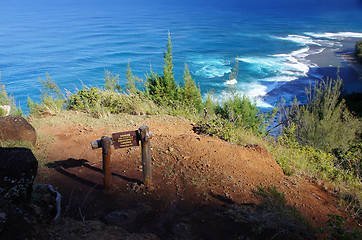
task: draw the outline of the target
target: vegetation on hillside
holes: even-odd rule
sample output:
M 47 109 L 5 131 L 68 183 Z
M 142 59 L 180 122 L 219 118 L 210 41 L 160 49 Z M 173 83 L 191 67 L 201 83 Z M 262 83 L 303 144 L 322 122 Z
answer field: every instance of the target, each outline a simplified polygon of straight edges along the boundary
M 151 70 L 145 81 L 133 75 L 129 64 L 128 64 L 124 88 L 120 86 L 118 75 L 114 76 L 106 69 L 103 88 L 87 87 L 72 94 L 64 95 L 48 74 L 45 80 L 40 79 L 43 89 L 40 103 L 34 103 L 29 97 L 28 104 L 32 116 L 56 115 L 64 109 L 87 112 L 96 117 L 105 117 L 111 114 L 127 113 L 132 114 L 165 114 L 185 116 L 199 123 L 198 131 L 209 134 L 240 145 L 255 144 L 261 145 L 268 149 L 287 175 L 301 175 L 311 178 L 316 178 L 332 183 L 339 191 L 341 204 L 357 218 L 361 217 L 361 203 L 362 199 L 361 178 L 362 143 L 360 109 L 356 107 L 349 111 L 350 96 L 341 96 L 342 79 L 320 81 L 306 90 L 308 102 L 301 106 L 297 99 L 288 106 L 282 101 L 278 107 L 268 113 L 262 113 L 252 100 L 230 88 L 230 97 L 221 103 L 213 101 L 212 93 L 207 94 L 204 101 L 186 63 L 181 86 L 177 84 L 173 72 L 171 36 L 169 32 L 164 61 L 163 74 L 159 75 Z M 13 98 L 8 96 L 3 86 L 0 90 L 0 104 L 11 104 L 15 106 Z M 238 63 L 236 59 L 235 66 L 230 74 L 229 79 L 238 79 Z M 276 135 L 272 136 L 271 131 L 278 131 Z
M 1 84 L 1 73 L 0 76 L 0 106 L 2 106 L 6 105 L 10 106 L 11 110 L 10 109 L 10 114 L 14 115 L 23 116 L 23 113 L 20 107 L 18 109 L 16 106 L 15 100 L 13 96 L 8 94 L 5 89 L 5 86 Z M 2 108 L 0 108 L 0 117 L 6 115 L 7 112 Z

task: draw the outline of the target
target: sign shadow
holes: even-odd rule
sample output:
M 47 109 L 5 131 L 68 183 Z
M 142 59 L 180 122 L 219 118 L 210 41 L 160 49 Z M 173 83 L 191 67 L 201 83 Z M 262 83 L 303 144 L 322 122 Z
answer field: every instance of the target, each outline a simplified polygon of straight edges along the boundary
M 46 163 L 46 167 L 55 169 L 56 171 L 81 183 L 88 186 L 93 187 L 96 185 L 95 189 L 102 190 L 105 188 L 103 186 L 91 181 L 76 175 L 76 174 L 71 173 L 66 169 L 84 167 L 96 172 L 103 173 L 102 169 L 95 167 L 90 165 L 88 160 L 84 159 L 78 159 L 70 158 L 66 160 L 55 161 L 50 163 Z M 137 183 L 139 186 L 142 182 L 140 180 L 132 178 L 127 177 L 120 174 L 114 173 L 111 175 L 121 178 L 121 179 L 131 183 Z

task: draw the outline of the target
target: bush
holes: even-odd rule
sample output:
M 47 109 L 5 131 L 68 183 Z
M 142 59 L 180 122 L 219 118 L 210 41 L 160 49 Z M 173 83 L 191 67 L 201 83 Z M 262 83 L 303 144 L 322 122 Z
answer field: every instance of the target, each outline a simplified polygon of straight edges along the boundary
M 39 78 L 39 80 L 42 86 L 41 101 L 41 103 L 36 103 L 32 101 L 30 97 L 28 97 L 28 105 L 30 112 L 31 115 L 38 116 L 51 115 L 55 115 L 60 112 L 63 108 L 65 104 L 66 100 L 64 96 L 61 92 L 58 86 L 50 77 L 48 73 L 45 75 L 47 75 L 46 80 Z
M 200 90 L 196 85 L 194 80 L 192 78 L 190 72 L 186 63 L 185 62 L 184 78 L 184 82 L 183 86 L 180 90 L 181 100 L 183 102 L 187 105 L 191 105 L 193 107 L 198 111 L 200 111 L 202 106 L 202 99 L 201 95 Z
M 90 113 L 94 116 L 97 117 L 105 116 L 109 114 L 129 113 L 130 114 L 152 114 L 157 113 L 158 109 L 149 99 L 145 97 L 143 93 L 132 93 L 128 94 L 111 91 L 103 90 L 93 87 L 91 88 L 79 90 L 77 94 L 71 95 L 68 99 L 67 108 L 70 110 L 78 110 Z
M 172 51 L 171 37 L 169 32 L 168 37 L 168 42 L 166 47 L 166 51 L 164 54 L 164 59 L 163 76 L 159 76 L 151 71 L 151 75 L 147 77 L 148 84 L 147 85 L 147 90 L 152 99 L 162 105 L 166 104 L 173 104 L 173 101 L 178 100 L 179 87 L 176 83 L 173 74 Z
M 337 240 L 341 239 L 348 240 L 354 240 L 361 239 L 361 231 L 358 229 L 351 229 L 345 224 L 345 220 L 342 216 L 329 214 L 328 215 L 330 219 L 326 222 L 329 239 Z
M 337 79 L 336 81 L 332 80 L 322 81 L 316 84 L 316 85 L 312 90 L 311 86 L 307 91 L 307 105 L 299 105 L 296 99 L 292 106 L 280 115 L 285 119 L 286 119 L 285 130 L 295 127 L 295 138 L 299 144 L 313 146 L 319 149 L 329 152 L 335 149 L 345 150 L 358 139 L 361 131 L 361 121 L 350 113 L 346 105 L 344 100 L 340 98 L 342 83 L 342 79 Z
M 358 143 L 351 146 L 347 151 L 340 153 L 337 154 L 338 160 L 338 162 L 336 162 L 336 165 L 341 167 L 346 170 L 353 172 L 356 177 L 359 178 L 361 177 L 362 156 L 362 143 Z
M 105 90 L 114 91 L 122 91 L 122 89 L 120 85 L 119 84 L 119 75 L 114 76 L 107 70 L 105 70 L 105 86 L 104 84 Z
M 16 106 L 15 100 L 13 96 L 9 95 L 8 94 L 5 89 L 5 86 L 1 84 L 1 73 L 0 75 L 0 106 L 2 105 L 6 105 L 10 106 L 10 114 L 14 115 L 23 116 L 23 113 L 20 107 L 18 109 Z M 1 108 L 0 109 L 0 117 L 5 115 L 6 113 L 6 111 Z

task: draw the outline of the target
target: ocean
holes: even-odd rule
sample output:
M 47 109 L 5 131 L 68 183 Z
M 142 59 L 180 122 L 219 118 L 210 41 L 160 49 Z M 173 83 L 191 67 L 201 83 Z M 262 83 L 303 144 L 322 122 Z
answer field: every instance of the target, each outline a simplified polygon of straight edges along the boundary
M 35 1 L 0 0 L 0 62 L 1 84 L 5 85 L 6 91 L 14 96 L 17 103 L 27 112 L 27 97 L 39 102 L 41 91 L 39 78 L 45 79 L 47 72 L 64 93 L 69 92 L 73 93 L 85 86 L 103 87 L 105 69 L 120 77 L 120 84 L 124 85 L 128 61 L 131 67 L 133 75 L 143 79 L 152 71 L 162 75 L 163 57 L 169 31 L 172 39 L 174 73 L 177 81 L 181 83 L 185 62 L 189 66 L 192 76 L 200 87 L 203 95 L 213 91 L 215 100 L 221 100 L 229 96 L 231 87 L 241 94 L 245 94 L 254 99 L 258 106 L 267 109 L 273 107 L 282 97 L 290 102 L 295 96 L 303 100 L 305 86 L 322 78 L 334 77 L 339 67 L 343 78 L 347 78 L 346 90 L 351 91 L 362 91 L 362 81 L 359 74 L 342 59 L 341 55 L 353 52 L 354 42 L 362 40 L 362 0 L 324 0 L 316 1 L 308 0 L 296 2 L 281 0 L 242 0 L 223 1 L 219 0 L 181 1 L 143 1 L 139 0 L 129 1 L 72 0 Z M 237 58 L 239 62 L 239 70 L 237 79 L 229 79 L 229 74 L 235 64 Z

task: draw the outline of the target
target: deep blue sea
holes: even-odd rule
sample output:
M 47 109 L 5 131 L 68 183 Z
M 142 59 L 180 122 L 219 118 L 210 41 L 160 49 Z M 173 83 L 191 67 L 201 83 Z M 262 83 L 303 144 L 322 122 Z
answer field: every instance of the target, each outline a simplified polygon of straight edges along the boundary
M 203 94 L 212 91 L 216 100 L 228 97 L 230 85 L 241 93 L 253 97 L 260 107 L 271 107 L 281 96 L 288 99 L 302 94 L 301 82 L 306 83 L 325 76 L 327 71 L 322 71 L 321 60 L 325 59 L 327 68 L 335 69 L 340 64 L 335 57 L 335 52 L 346 51 L 343 44 L 348 41 L 354 42 L 362 39 L 362 0 L 306 0 L 302 1 L 268 0 L 218 0 L 170 1 L 112 0 L 108 1 L 94 0 L 36 0 L 30 1 L 0 0 L 0 64 L 1 82 L 9 93 L 13 94 L 17 103 L 26 110 L 26 101 L 28 97 L 39 101 L 41 90 L 39 78 L 45 79 L 47 72 L 64 92 L 68 91 L 73 92 L 86 86 L 103 86 L 105 68 L 115 75 L 120 74 L 120 81 L 123 86 L 128 61 L 134 75 L 144 79 L 151 69 L 162 76 L 163 58 L 169 31 L 172 39 L 174 72 L 177 81 L 181 81 L 185 62 L 189 67 L 193 77 L 201 89 Z M 239 74 L 237 79 L 229 80 L 229 74 L 235 63 L 235 59 L 239 59 Z M 310 56 L 323 54 L 315 63 Z M 356 87 L 362 81 L 355 78 Z

